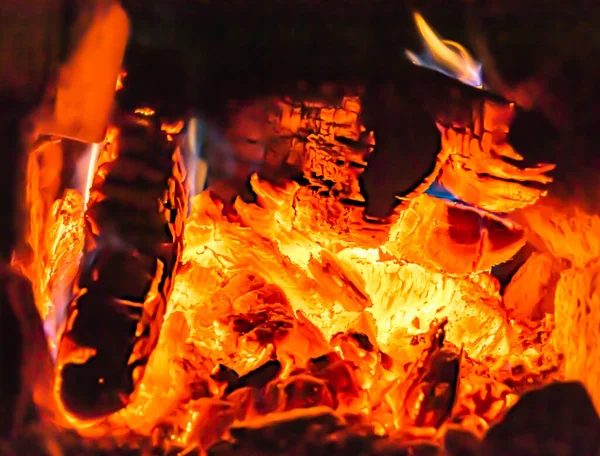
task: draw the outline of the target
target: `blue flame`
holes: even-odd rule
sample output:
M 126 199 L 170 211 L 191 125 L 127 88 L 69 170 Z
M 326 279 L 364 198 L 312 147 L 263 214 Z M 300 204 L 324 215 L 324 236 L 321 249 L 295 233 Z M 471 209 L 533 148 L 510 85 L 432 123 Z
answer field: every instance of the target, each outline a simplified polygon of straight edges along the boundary
M 482 65 L 474 59 L 464 47 L 458 43 L 440 38 L 419 13 L 415 13 L 414 17 L 425 46 L 425 50 L 420 56 L 408 50 L 405 51 L 406 55 L 413 64 L 433 70 L 459 80 L 465 84 L 475 87 L 481 88 L 483 86 L 482 69 Z
M 452 192 L 447 189 L 438 182 L 434 182 L 425 192 L 427 194 L 436 198 L 450 201 L 455 202 L 463 202 L 459 198 L 455 196 Z

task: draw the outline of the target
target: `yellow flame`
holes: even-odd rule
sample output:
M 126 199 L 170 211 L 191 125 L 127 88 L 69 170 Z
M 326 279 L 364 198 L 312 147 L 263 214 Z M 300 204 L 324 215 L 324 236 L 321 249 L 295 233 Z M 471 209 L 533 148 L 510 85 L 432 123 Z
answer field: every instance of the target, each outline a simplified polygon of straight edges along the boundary
M 407 50 L 406 54 L 413 63 L 417 65 L 431 68 L 455 78 L 466 84 L 477 87 L 482 87 L 481 72 L 481 64 L 475 60 L 463 46 L 453 41 L 445 40 L 440 38 L 419 13 L 414 13 L 415 22 L 424 41 L 429 58 L 420 57 Z
M 135 114 L 139 114 L 143 116 L 148 117 L 153 116 L 155 113 L 156 112 L 152 109 L 148 107 L 143 107 L 135 109 Z
M 91 145 L 89 164 L 86 179 L 84 199 L 85 206 L 87 207 L 88 202 L 90 194 L 90 191 L 95 173 L 97 168 L 99 158 L 102 146 L 98 143 L 96 143 Z

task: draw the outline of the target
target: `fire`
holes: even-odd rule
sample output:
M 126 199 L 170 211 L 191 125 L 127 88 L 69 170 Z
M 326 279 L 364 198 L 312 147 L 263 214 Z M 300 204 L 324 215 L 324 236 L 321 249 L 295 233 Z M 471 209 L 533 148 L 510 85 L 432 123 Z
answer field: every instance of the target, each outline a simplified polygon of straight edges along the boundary
M 121 70 L 118 75 L 115 88 L 115 91 L 119 91 L 123 89 L 124 85 L 124 83 L 123 82 L 127 75 L 127 73 L 125 70 Z
M 89 437 L 111 436 L 126 439 L 131 432 L 163 441 L 180 448 L 206 447 L 235 433 L 236 426 L 258 426 L 291 416 L 308 417 L 334 412 L 341 423 L 358 416 L 378 434 L 402 435 L 406 438 L 434 438 L 450 419 L 479 436 L 518 400 L 518 388 L 543 383 L 559 375 L 559 356 L 548 341 L 553 337 L 553 314 L 541 310 L 535 322 L 527 323 L 532 313 L 521 308 L 507 311 L 497 280 L 488 272 L 491 266 L 510 258 L 524 243 L 525 229 L 517 223 L 481 209 L 423 194 L 399 206 L 391 218 L 375 226 L 361 218 L 360 207 L 344 205 L 345 198 L 362 199 L 357 181 L 361 169 L 338 164 L 347 160 L 365 163 L 375 139 L 359 122 L 360 99 L 347 97 L 335 108 L 314 103 L 310 111 L 297 111 L 282 101 L 278 123 L 282 131 L 303 132 L 307 141 L 292 159 L 314 178 L 346 183 L 333 195 L 288 181 L 275 185 L 253 174 L 250 183 L 257 198 L 255 204 L 236 199 L 233 212 L 224 212 L 224 204 L 207 191 L 193 197 L 189 214 L 181 225 L 185 243 L 157 343 L 143 374 L 133 376 L 135 390 L 123 403 L 123 408 L 92 420 L 73 417 L 57 392 L 59 423 Z M 47 318 L 52 304 L 51 284 L 60 277 L 56 269 L 66 261 L 72 267 L 83 246 L 82 214 L 72 211 L 55 221 L 52 247 L 38 247 L 51 259 L 32 268 L 41 313 Z M 106 227 L 94 224 L 94 207 L 106 197 L 104 182 L 120 160 L 121 133 L 117 127 L 110 127 L 98 158 L 87 210 L 90 235 L 101 238 Z M 84 346 L 63 345 L 59 354 L 60 363 L 85 364 L 97 352 Z M 182 132 L 183 124 L 161 126 L 165 136 Z M 137 114 L 146 120 L 148 108 Z M 312 172 L 320 166 L 321 177 Z
M 457 79 L 466 84 L 476 87 L 482 87 L 481 64 L 474 59 L 464 47 L 457 42 L 441 39 L 420 14 L 415 12 L 414 16 L 417 27 L 420 33 L 426 48 L 426 53 L 422 56 L 418 56 L 412 52 L 407 50 L 405 55 L 416 65 L 423 66 L 440 72 Z
M 178 141 L 187 132 L 183 121 L 160 124 L 152 107 L 142 107 L 109 127 L 103 144 L 95 147 L 89 170 L 87 193 L 68 189 L 58 198 L 57 182 L 41 173 L 41 163 L 60 168 L 60 156 L 51 140 L 32 152 L 28 165 L 29 249 L 15 255 L 14 264 L 33 282 L 36 302 L 56 351 L 54 420 L 91 440 L 108 436 L 119 444 L 143 437 L 164 447 L 205 450 L 219 441 L 235 439 L 292 420 L 315 420 L 333 428 L 361 425 L 369 433 L 411 440 L 438 440 L 450 426 L 459 426 L 481 438 L 528 389 L 562 378 L 584 379 L 596 401 L 600 401 L 596 347 L 586 343 L 595 338 L 600 221 L 583 213 L 565 214 L 543 205 L 550 164 L 524 169 L 517 164 L 522 157 L 505 142 L 513 106 L 487 106 L 481 134 L 441 126 L 442 148 L 432 180 L 455 196 L 450 200 L 426 193 L 404 198 L 387 220 L 366 220 L 359 181 L 377 138 L 360 123 L 361 98 L 345 97 L 336 105 L 314 101 L 306 105 L 282 98 L 268 120 L 286 152 L 266 158 L 296 167 L 309 184 L 288 180 L 274 183 L 254 173 L 249 182 L 256 199 L 252 204 L 238 197 L 230 209 L 209 190 L 187 198 L 198 179 L 194 169 L 186 169 L 181 147 L 194 147 L 193 140 Z M 504 290 L 489 270 L 513 257 L 529 241 L 539 247 Z M 458 71 L 458 56 L 416 15 L 418 25 L 438 61 Z M 146 200 L 128 183 L 141 179 Z M 99 318 L 107 308 L 113 313 L 109 322 Z M 594 316 L 579 330 L 585 314 Z M 147 163 L 138 159 L 152 148 Z M 131 346 L 111 346 L 116 339 Z M 94 375 L 77 376 L 85 368 Z M 138 227 L 133 221 L 152 222 Z M 464 63 L 474 62 L 460 53 Z M 96 357 L 105 364 L 92 365 Z

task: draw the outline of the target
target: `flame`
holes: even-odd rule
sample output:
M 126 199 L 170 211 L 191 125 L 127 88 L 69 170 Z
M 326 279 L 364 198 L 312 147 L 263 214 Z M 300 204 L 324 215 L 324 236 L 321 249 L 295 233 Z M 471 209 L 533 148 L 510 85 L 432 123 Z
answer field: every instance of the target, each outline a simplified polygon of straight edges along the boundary
M 36 306 L 44 321 L 44 326 L 52 353 L 55 356 L 57 335 L 60 329 L 64 309 L 70 298 L 70 285 L 76 276 L 83 245 L 84 233 L 84 197 L 81 191 L 75 188 L 61 189 L 61 177 L 63 166 L 63 145 L 59 139 L 48 138 L 42 141 L 29 152 L 27 167 L 27 188 L 25 198 L 25 205 L 28 209 L 27 220 L 22 249 L 13 255 L 12 265 L 26 276 L 32 282 Z
M 415 12 L 413 16 L 426 48 L 424 54 L 419 56 L 408 50 L 404 51 L 413 64 L 432 69 L 459 80 L 464 83 L 481 89 L 483 85 L 481 72 L 482 68 L 480 63 L 476 61 L 462 45 L 453 41 L 445 40 L 440 38 L 419 13 Z
M 85 184 L 84 200 L 86 207 L 88 203 L 90 195 L 90 191 L 92 184 L 93 179 L 97 168 L 101 150 L 102 146 L 101 144 L 94 144 L 90 146 L 90 155 Z
M 161 126 L 161 131 L 163 131 L 169 134 L 170 135 L 174 135 L 178 134 L 183 130 L 184 126 L 184 121 L 180 120 L 174 123 L 162 123 Z
M 126 78 L 127 74 L 128 73 L 124 70 L 121 70 L 118 75 L 115 88 L 115 91 L 119 91 L 123 89 L 124 85 L 124 79 Z
M 137 114 L 147 117 L 150 117 L 154 115 L 155 113 L 156 112 L 152 109 L 148 107 L 143 107 L 135 109 L 134 113 Z
M 104 436 L 127 440 L 133 434 L 162 439 L 166 445 L 204 450 L 221 439 L 233 437 L 235 429 L 257 429 L 288 419 L 328 419 L 340 426 L 358 415 L 377 434 L 433 438 L 451 421 L 480 436 L 518 399 L 521 389 L 560 378 L 560 357 L 554 346 L 553 310 L 534 301 L 505 300 L 497 280 L 488 272 L 491 267 L 510 259 L 526 241 L 524 226 L 491 212 L 494 208 L 535 202 L 515 184 L 514 192 L 502 199 L 496 194 L 488 195 L 475 172 L 460 175 L 481 191 L 470 193 L 459 187 L 462 202 L 433 191 L 403 202 L 390 218 L 374 225 L 365 221 L 360 207 L 344 203 L 349 196 L 360 202 L 358 179 L 362 168 L 347 163 L 364 164 L 375 140 L 360 123 L 360 99 L 347 97 L 336 108 L 314 102 L 309 111 L 281 103 L 277 126 L 290 141 L 289 162 L 298 163 L 313 182 L 308 187 L 289 180 L 274 185 L 254 174 L 249 181 L 257 201 L 249 204 L 238 198 L 231 212 L 208 190 L 192 197 L 190 212 L 183 225 L 185 245 L 156 347 L 141 378 L 134 378 L 137 387 L 121 411 L 87 422 L 71 416 L 58 401 L 58 423 L 92 439 Z M 57 265 L 77 263 L 73 252 L 82 249 L 84 233 L 81 214 L 71 211 L 55 221 L 52 249 L 39 250 L 31 277 L 37 287 L 36 302 L 47 319 L 53 300 L 47 277 L 58 280 Z M 469 166 L 495 156 L 490 145 L 454 152 L 465 140 L 445 131 L 441 164 L 449 170 L 450 156 L 458 155 Z M 111 126 L 98 155 L 93 188 L 100 188 L 107 177 L 105 164 L 117 157 L 119 130 Z M 510 291 L 520 295 L 523 283 L 532 283 L 545 262 L 534 259 Z M 492 164 L 498 178 L 523 171 Z M 342 182 L 334 192 L 324 193 L 322 181 Z M 162 125 L 167 134 L 181 133 L 183 124 Z M 90 347 L 73 347 L 72 355 L 91 356 Z M 545 180 L 537 174 L 527 173 L 522 178 Z M 91 192 L 90 203 L 102 197 L 101 192 Z M 53 261 L 40 261 L 45 255 Z

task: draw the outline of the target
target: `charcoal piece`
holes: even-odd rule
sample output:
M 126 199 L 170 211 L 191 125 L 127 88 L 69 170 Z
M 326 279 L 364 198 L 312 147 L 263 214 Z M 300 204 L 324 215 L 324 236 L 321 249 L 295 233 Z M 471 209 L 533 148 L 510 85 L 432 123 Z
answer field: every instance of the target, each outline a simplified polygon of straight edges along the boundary
M 335 352 L 331 352 L 316 358 L 311 359 L 307 364 L 309 371 L 313 373 L 313 374 L 326 368 L 330 365 L 336 362 L 341 360 L 341 357 Z
M 91 205 L 87 211 L 87 216 L 92 218 L 96 223 L 100 223 L 104 232 L 105 242 L 120 241 L 129 245 L 134 245 L 142 252 L 151 252 L 159 243 L 167 243 L 171 240 L 164 227 L 164 219 L 158 215 L 158 200 L 154 201 L 156 210 L 152 212 L 142 210 L 138 207 L 124 204 L 119 201 L 107 199 Z
M 349 398 L 358 397 L 360 390 L 355 373 L 355 365 L 349 361 L 341 360 L 331 364 L 320 371 L 314 373 L 315 377 L 325 381 L 334 393 L 336 402 L 336 406 L 340 403 L 344 402 Z
M 142 158 L 124 156 L 120 158 L 119 166 L 112 166 L 108 163 L 110 170 L 110 175 L 106 174 L 106 180 L 118 182 L 127 183 L 137 188 L 151 188 L 156 185 L 164 184 L 165 177 L 162 170 L 154 168 L 148 165 L 147 161 Z
M 256 454 L 283 454 L 299 445 L 304 441 L 311 439 L 319 439 L 341 427 L 343 422 L 332 410 L 326 407 L 316 407 L 311 409 L 299 409 L 288 412 L 270 414 L 260 419 L 254 418 L 248 421 L 234 424 L 230 429 L 231 437 L 242 447 L 252 447 Z
M 234 370 L 223 365 L 219 364 L 215 372 L 211 376 L 211 378 L 218 382 L 220 382 L 232 384 L 237 382 L 240 376 Z
M 0 308 L 1 341 L 0 346 L 2 350 L 2 369 L 0 369 L 0 384 L 2 392 L 2 411 L 7 410 L 0 415 L 0 433 L 3 438 L 9 437 L 20 423 L 19 415 L 23 415 L 24 403 L 26 395 L 22 393 L 21 365 L 24 347 L 24 336 L 20 327 L 19 320 L 8 297 L 2 292 Z
M 123 205 L 127 205 L 147 211 L 156 211 L 158 207 L 158 200 L 162 198 L 164 191 L 164 187 L 168 184 L 164 181 L 153 185 L 149 182 L 140 182 L 137 186 L 135 182 L 124 182 L 109 175 L 104 182 L 102 186 L 102 190 L 104 197 L 112 199 L 114 201 L 118 201 Z
M 507 412 L 502 422 L 491 428 L 484 440 L 482 454 L 493 456 L 509 455 L 514 456 L 559 455 L 564 456 L 597 455 L 600 451 L 600 419 L 588 394 L 583 385 L 577 382 L 555 383 L 538 390 L 531 391 L 523 395 L 517 404 Z
M 149 258 L 140 256 L 133 256 L 119 249 L 104 248 L 91 257 L 88 267 L 83 270 L 79 280 L 80 286 L 87 289 L 93 287 L 95 282 L 101 283 L 104 292 L 110 296 L 118 296 L 131 302 L 143 303 L 145 297 L 149 290 L 156 268 L 156 262 Z
M 283 389 L 285 394 L 285 409 L 290 410 L 298 408 L 307 408 L 317 406 L 325 406 L 334 408 L 336 404 L 331 390 L 328 386 L 326 382 L 308 375 L 298 375 L 288 379 Z
M 211 397 L 211 394 L 209 382 L 205 379 L 200 379 L 193 381 L 189 384 L 190 392 L 190 399 L 195 400 L 202 398 L 206 398 Z
M 229 403 L 234 405 L 235 413 L 235 419 L 243 420 L 256 415 L 263 415 L 272 411 L 267 405 L 262 393 L 255 388 L 249 387 L 244 387 L 235 390 L 224 399 Z
M 371 455 L 375 456 L 443 456 L 444 454 L 443 450 L 438 446 L 429 442 L 423 442 L 417 441 L 408 443 L 394 439 L 382 439 L 375 442 L 372 449 Z
M 459 429 L 449 428 L 444 435 L 444 447 L 449 456 L 476 456 L 480 455 L 482 441 L 470 432 L 463 429 Z
M 383 438 L 374 433 L 371 426 L 356 426 L 349 425 L 349 427 L 334 432 L 330 434 L 322 441 L 309 441 L 305 442 L 305 451 L 307 455 L 315 456 L 319 455 L 328 456 L 338 455 L 341 456 L 346 455 L 367 456 L 371 455 L 375 442 Z
M 253 453 L 251 448 L 242 448 L 241 445 L 232 442 L 224 441 L 220 441 L 209 448 L 207 452 L 207 456 L 251 456 Z
M 373 351 L 374 347 L 369 338 L 366 334 L 356 332 L 352 332 L 351 331 L 350 336 L 351 337 L 357 341 L 359 345 L 363 350 L 368 351 L 368 352 Z
M 41 388 L 44 382 L 51 377 L 51 361 L 41 319 L 36 308 L 31 283 L 6 265 L 0 265 L 0 411 L 0 440 L 13 437 L 18 433 L 25 418 L 28 408 L 32 402 L 33 388 Z
M 429 362 L 429 370 L 424 376 L 421 381 L 428 385 L 434 385 L 427 393 L 419 414 L 415 423 L 419 426 L 428 426 L 439 427 L 450 414 L 454 403 L 458 387 L 458 382 L 460 366 L 460 357 L 455 352 L 449 351 L 441 350 L 431 355 Z
M 460 374 L 460 368 L 462 357 L 462 351 L 458 353 L 451 349 L 444 347 L 445 329 L 448 321 L 445 317 L 442 321 L 433 321 L 429 331 L 430 346 L 424 350 L 420 357 L 412 366 L 406 379 L 391 389 L 389 394 L 394 399 L 395 415 L 396 422 L 403 426 L 423 426 L 439 428 L 450 416 L 455 402 Z
M 61 372 L 61 400 L 68 410 L 81 418 L 86 419 L 115 412 L 124 406 L 129 392 L 133 389 L 132 368 L 127 365 L 135 343 L 134 335 L 141 316 L 141 309 L 117 303 L 109 294 L 91 293 L 82 296 L 78 301 L 79 313 L 71 329 L 66 332 L 59 353 L 59 358 L 67 360 Z M 72 346 L 83 347 L 94 347 L 98 353 L 81 363 L 68 362 L 71 355 Z
M 250 386 L 251 387 L 259 389 L 264 387 L 267 383 L 275 378 L 281 372 L 281 363 L 275 359 L 264 364 L 245 375 L 236 379 L 231 379 L 226 390 L 226 395 L 237 389 Z

